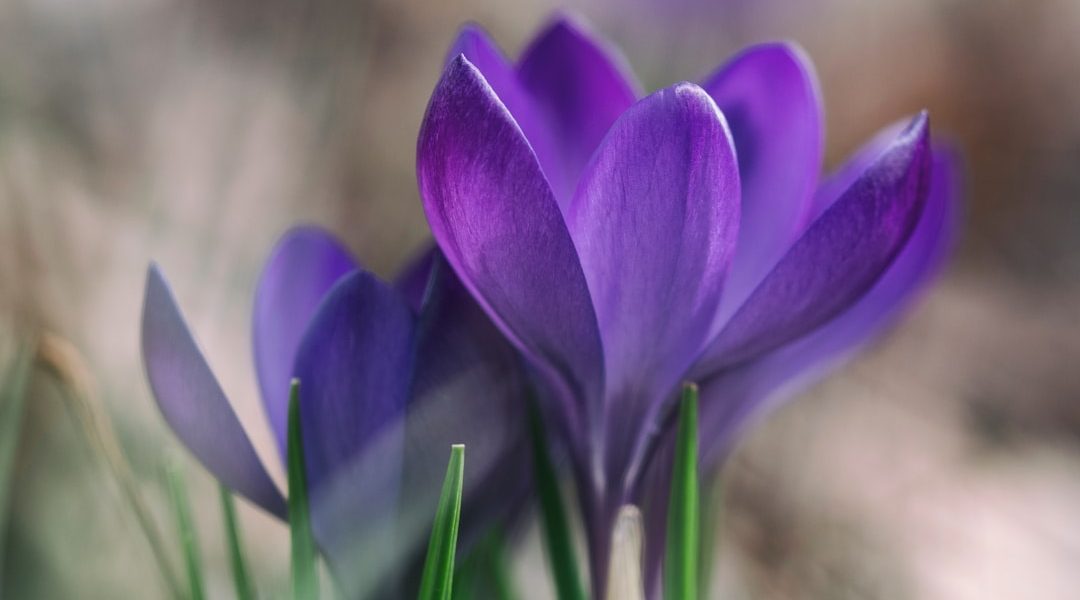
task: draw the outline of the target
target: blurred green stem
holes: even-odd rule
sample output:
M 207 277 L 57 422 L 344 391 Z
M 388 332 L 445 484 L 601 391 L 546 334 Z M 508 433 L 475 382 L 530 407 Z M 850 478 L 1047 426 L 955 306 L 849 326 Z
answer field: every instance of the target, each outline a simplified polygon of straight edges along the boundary
M 11 485 L 16 454 L 19 443 L 29 383 L 33 370 L 33 348 L 21 346 L 0 380 L 0 540 L 4 539 L 6 533 Z M 4 544 L 0 544 L 0 567 L 3 563 Z M 2 573 L 0 573 L 0 582 L 2 582 Z
M 124 455 L 108 417 L 98 405 L 91 384 L 92 378 L 80 354 L 68 341 L 51 334 L 44 334 L 40 340 L 37 355 L 41 365 L 48 368 L 59 384 L 62 398 L 85 436 L 88 443 L 104 460 L 112 477 L 135 517 L 146 539 L 162 577 L 172 597 L 181 600 L 185 598 L 182 586 L 169 561 L 164 542 L 155 524 L 147 504 L 139 489 L 131 468 Z
M 291 535 L 291 557 L 294 600 L 317 600 L 319 596 L 319 587 L 316 552 L 311 530 L 309 503 L 299 406 L 300 381 L 294 378 L 291 383 L 287 438 L 288 513 Z
M 165 470 L 169 493 L 172 503 L 187 573 L 189 597 L 193 600 L 202 600 L 205 596 L 205 588 L 201 565 L 197 538 L 191 516 L 191 512 L 186 487 L 178 464 L 169 464 Z
M 536 404 L 536 397 L 532 396 L 529 403 L 530 411 L 530 427 L 533 444 L 533 451 L 535 478 L 541 513 L 541 522 L 557 594 L 558 600 L 584 600 L 586 596 L 582 585 L 571 537 L 570 529 L 565 508 L 562 501 L 558 479 L 547 445 L 542 417 Z
M 221 501 L 223 518 L 226 533 L 232 573 L 237 600 L 254 600 L 255 596 L 244 558 L 234 500 L 230 491 L 223 485 L 219 483 L 219 493 Z

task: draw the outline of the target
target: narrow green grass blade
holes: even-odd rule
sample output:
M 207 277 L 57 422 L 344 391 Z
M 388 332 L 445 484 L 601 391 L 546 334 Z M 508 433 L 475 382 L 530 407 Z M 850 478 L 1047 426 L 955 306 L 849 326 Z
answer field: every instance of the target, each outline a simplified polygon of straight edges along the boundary
M 464 445 L 452 445 L 450 458 L 433 526 L 421 582 L 419 600 L 451 600 L 452 596 L 454 567 L 463 487 L 464 463 Z
M 675 456 L 667 520 L 667 534 L 664 573 L 665 600 L 698 600 L 699 535 L 700 507 L 698 473 L 698 390 L 695 384 L 686 384 L 683 389 L 680 409 Z
M 534 469 L 541 514 L 541 520 L 550 564 L 557 594 L 558 600 L 585 600 L 586 596 L 582 585 L 572 541 L 570 528 L 560 492 L 558 480 L 548 449 L 542 419 L 534 404 L 530 404 L 530 425 L 533 442 Z
M 10 489 L 22 424 L 28 387 L 33 368 L 33 350 L 22 346 L 0 378 L 0 540 L 4 540 L 7 526 Z M 0 543 L 0 565 L 3 565 L 3 548 L 4 544 Z
M 316 551 L 311 529 L 305 461 L 304 457 L 299 409 L 300 380 L 293 379 L 291 385 L 287 439 L 287 459 L 289 504 L 288 508 L 291 533 L 291 556 L 294 600 L 317 600 L 319 596 L 319 588 Z
M 254 600 L 255 595 L 244 557 L 240 538 L 238 521 L 233 497 L 230 491 L 223 485 L 219 484 L 219 491 L 230 559 L 235 591 L 237 600 Z
M 181 543 L 188 580 L 189 596 L 192 600 L 202 600 L 205 596 L 205 588 L 196 534 L 193 523 L 185 484 L 178 465 L 170 463 L 166 468 L 166 477 L 171 498 Z

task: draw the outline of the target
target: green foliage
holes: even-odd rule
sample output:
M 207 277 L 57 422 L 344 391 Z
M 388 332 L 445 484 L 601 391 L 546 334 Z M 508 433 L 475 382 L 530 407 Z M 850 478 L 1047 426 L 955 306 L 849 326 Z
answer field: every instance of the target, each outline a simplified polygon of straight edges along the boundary
M 14 469 L 15 458 L 19 443 L 28 387 L 33 368 L 33 353 L 29 348 L 20 348 L 0 379 L 0 540 L 5 537 L 11 481 Z M 0 566 L 3 561 L 3 544 L 0 544 Z
M 169 464 L 165 470 L 169 492 L 173 507 L 182 549 L 186 572 L 188 579 L 188 597 L 194 600 L 202 600 L 205 596 L 205 588 L 199 553 L 197 538 L 192 519 L 186 488 L 180 468 L 175 464 Z
M 666 550 L 664 569 L 664 582 L 665 600 L 698 600 L 698 589 L 700 505 L 698 474 L 698 388 L 692 384 L 685 384 L 682 395 L 676 443 L 676 450 L 668 511 Z
M 433 526 L 422 577 L 419 598 L 423 600 L 451 600 L 452 596 L 454 567 L 463 488 L 464 462 L 464 445 L 453 445 L 450 458 Z
M 453 600 L 515 600 L 518 596 L 514 589 L 508 564 L 506 542 L 503 532 L 496 528 L 483 538 L 455 571 L 453 594 Z
M 558 600 L 585 600 L 586 596 L 582 585 L 574 550 L 570 528 L 560 492 L 558 478 L 547 445 L 542 419 L 534 404 L 530 404 L 531 409 L 530 422 L 533 445 L 534 469 L 545 540 L 557 594 Z
M 291 385 L 288 419 L 287 446 L 288 489 L 289 496 L 288 511 L 291 534 L 291 558 L 294 600 L 317 600 L 319 596 L 319 588 L 316 550 L 311 530 L 310 512 L 299 408 L 300 381 L 294 378 Z
M 230 491 L 223 485 L 219 484 L 219 493 L 222 507 L 223 523 L 225 528 L 235 591 L 237 600 L 254 600 L 255 596 L 243 554 L 234 500 Z

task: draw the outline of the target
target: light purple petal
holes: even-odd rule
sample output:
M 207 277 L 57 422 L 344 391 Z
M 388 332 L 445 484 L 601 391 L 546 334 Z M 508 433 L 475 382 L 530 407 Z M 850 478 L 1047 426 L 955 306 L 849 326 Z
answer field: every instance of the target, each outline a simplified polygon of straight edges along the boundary
M 290 383 L 294 361 L 301 338 L 324 295 L 339 278 L 358 267 L 346 248 L 329 233 L 317 227 L 298 227 L 287 232 L 276 245 L 261 275 L 256 292 L 253 317 L 253 336 L 255 364 L 264 405 L 283 459 L 286 451 L 287 413 Z
M 763 358 L 704 382 L 702 387 L 701 416 L 702 444 L 702 463 L 708 466 L 716 466 L 726 453 L 738 432 L 747 420 L 765 412 L 764 401 L 787 395 L 781 393 L 803 387 L 830 367 L 849 357 L 897 321 L 938 273 L 956 238 L 959 208 L 959 160 L 951 149 L 934 147 L 930 194 L 917 226 L 903 249 L 888 269 L 870 290 L 848 309 L 802 338 L 780 348 Z M 861 151 L 852 161 L 860 161 Z
M 518 72 L 521 84 L 531 97 L 533 106 L 551 139 L 553 153 L 549 157 L 541 156 L 541 165 L 561 206 L 565 208 L 574 193 L 580 174 L 612 124 L 636 99 L 636 83 L 632 83 L 622 59 L 580 24 L 563 15 L 552 21 L 537 37 L 523 54 L 518 66 Z
M 286 510 L 285 500 L 272 481 L 189 330 L 166 281 L 156 265 L 148 268 L 142 319 L 141 341 L 144 364 L 153 394 L 164 417 L 176 434 L 207 469 L 225 485 L 276 516 L 284 518 Z
M 401 470 L 401 428 L 409 394 L 414 358 L 414 315 L 399 294 L 365 271 L 355 271 L 339 280 L 325 297 L 299 347 L 293 372 L 300 382 L 300 414 L 311 503 L 313 533 L 323 548 L 339 566 L 358 544 L 369 540 L 368 535 L 393 516 Z
M 928 121 L 925 113 L 917 117 L 851 188 L 814 222 L 735 314 L 707 351 L 697 370 L 697 374 L 707 374 L 757 357 L 805 334 L 845 309 L 874 285 L 909 239 L 923 209 L 930 185 L 931 158 Z
M 738 234 L 740 193 L 736 155 L 723 117 L 709 96 L 695 84 L 682 84 L 654 93 L 632 107 L 617 121 L 586 170 L 567 216 L 594 303 L 603 342 L 606 374 L 605 411 L 609 472 L 631 481 L 656 412 L 709 340 L 709 336 Z
M 802 50 L 793 44 L 771 43 L 749 48 L 705 80 L 703 87 L 716 101 L 729 123 L 737 152 L 743 192 L 742 216 L 739 242 L 718 320 L 719 326 L 736 310 L 787 250 L 803 228 L 808 207 L 820 173 L 824 143 L 822 103 L 813 66 Z
M 458 276 L 499 328 L 543 374 L 576 398 L 597 398 L 603 382 L 603 358 L 595 316 L 577 254 L 558 207 L 534 155 L 513 119 L 478 70 L 461 56 L 449 65 L 434 93 L 420 133 L 417 156 L 419 189 L 434 237 Z M 566 405 L 568 419 L 578 409 Z

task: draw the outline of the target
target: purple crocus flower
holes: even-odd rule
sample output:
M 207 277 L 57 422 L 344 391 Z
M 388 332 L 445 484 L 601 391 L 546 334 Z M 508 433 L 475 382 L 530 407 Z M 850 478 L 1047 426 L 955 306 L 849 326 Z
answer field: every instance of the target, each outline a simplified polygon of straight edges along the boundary
M 898 314 L 938 265 L 950 237 L 953 206 L 948 157 L 932 152 L 925 112 L 876 139 L 831 178 L 820 183 L 824 126 L 818 84 L 804 52 L 787 43 L 751 47 L 699 83 L 681 83 L 643 97 L 617 57 L 576 23 L 559 17 L 539 34 L 516 63 L 510 63 L 482 31 L 471 25 L 460 34 L 428 107 L 418 141 L 418 179 L 424 207 L 437 244 L 472 295 L 531 366 L 544 392 L 546 412 L 571 456 L 589 544 L 594 594 L 603 598 L 612 523 L 621 504 L 639 504 L 646 511 L 650 573 L 662 548 L 663 497 L 667 494 L 667 471 L 657 465 L 674 428 L 671 410 L 678 386 L 688 378 L 701 384 L 702 463 L 714 471 L 747 418 L 760 413 L 771 393 L 859 346 Z
M 527 491 L 520 464 L 527 449 L 523 418 L 515 408 L 521 382 L 517 357 L 436 253 L 427 255 L 402 275 L 394 289 L 362 269 L 341 244 L 322 230 L 305 226 L 288 232 L 276 246 L 257 286 L 253 324 L 255 361 L 264 404 L 281 456 L 285 458 L 288 392 L 293 376 L 301 380 L 300 411 L 314 535 L 347 597 L 407 595 L 406 573 L 423 553 L 450 443 L 463 442 L 470 446 L 462 527 L 464 543 L 517 505 Z M 143 358 L 153 394 L 168 423 L 196 457 L 225 485 L 281 519 L 286 517 L 286 502 L 265 469 L 183 319 L 169 286 L 155 265 L 148 272 L 142 329 Z

